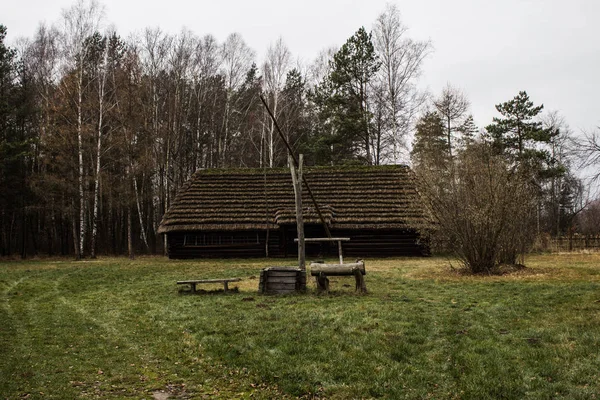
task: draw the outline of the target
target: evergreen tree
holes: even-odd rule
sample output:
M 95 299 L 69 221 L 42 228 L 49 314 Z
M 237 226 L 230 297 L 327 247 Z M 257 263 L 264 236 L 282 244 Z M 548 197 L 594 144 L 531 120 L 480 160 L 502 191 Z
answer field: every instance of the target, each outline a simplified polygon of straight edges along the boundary
M 9 160 L 9 156 L 14 126 L 14 90 L 15 68 L 14 62 L 15 56 L 15 51 L 5 45 L 4 41 L 7 31 L 5 26 L 0 25 L 0 183 L 7 179 L 6 170 Z M 3 184 L 2 187 L 7 187 Z
M 440 170 L 445 169 L 450 158 L 445 129 L 444 122 L 439 114 L 434 111 L 428 111 L 417 122 L 415 136 L 411 153 L 411 159 L 416 169 L 433 169 Z
M 544 107 L 543 105 L 536 106 L 524 90 L 511 100 L 495 106 L 497 110 L 502 114 L 503 118 L 494 118 L 493 123 L 485 128 L 491 136 L 496 153 L 506 157 L 519 172 L 531 182 L 536 191 L 537 211 L 537 234 L 547 229 L 553 233 L 561 231 L 562 221 L 566 221 L 565 210 L 573 210 L 573 198 L 577 196 L 576 181 L 570 176 L 561 152 L 557 150 L 558 142 L 563 141 L 561 129 L 555 126 L 544 127 L 540 115 Z M 544 216 L 548 217 L 552 220 L 544 227 Z
M 457 130 L 460 135 L 459 143 L 463 148 L 469 146 L 474 142 L 478 129 L 474 122 L 473 116 L 469 115 L 462 124 Z
M 27 255 L 28 226 L 26 210 L 32 200 L 27 178 L 30 170 L 32 134 L 35 124 L 35 106 L 33 99 L 32 79 L 23 64 L 17 61 L 15 50 L 6 46 L 4 42 L 7 30 L 5 26 L 0 25 L 0 189 L 0 227 L 5 232 L 0 231 L 0 254 L 9 254 L 14 250 L 18 250 L 23 258 Z M 7 243 L 2 243 L 2 238 L 7 239 Z M 13 249 L 13 244 L 18 246 Z M 13 223 L 12 229 L 8 229 Z
M 284 87 L 282 93 L 282 106 L 280 120 L 281 127 L 291 146 L 297 149 L 301 147 L 303 154 L 307 139 L 306 132 L 310 129 L 307 116 L 306 97 L 307 92 L 306 87 L 306 82 L 299 70 L 294 68 L 287 73 Z
M 491 136 L 496 150 L 501 154 L 513 156 L 518 163 L 530 162 L 545 155 L 537 148 L 538 144 L 548 143 L 551 137 L 550 132 L 542 127 L 542 123 L 536 119 L 543 109 L 543 105 L 535 106 L 525 91 L 522 91 L 511 100 L 495 106 L 497 110 L 503 118 L 493 117 L 493 124 L 487 126 L 486 129 Z
M 362 26 L 341 48 L 334 56 L 330 63 L 331 71 L 315 91 L 313 97 L 319 111 L 320 117 L 324 130 L 316 134 L 316 150 L 327 158 L 326 162 L 338 162 L 344 159 L 352 157 L 360 158 L 367 164 L 372 164 L 371 139 L 371 125 L 372 115 L 369 109 L 369 85 L 380 67 L 370 35 Z
M 18 173 L 18 147 L 15 142 L 14 83 L 15 75 L 14 65 L 15 51 L 5 45 L 6 27 L 0 24 L 0 189 L 0 226 L 2 230 L 0 234 L 0 255 L 11 254 L 12 232 L 7 229 L 10 221 L 15 219 L 15 207 L 18 194 L 16 190 L 15 173 Z

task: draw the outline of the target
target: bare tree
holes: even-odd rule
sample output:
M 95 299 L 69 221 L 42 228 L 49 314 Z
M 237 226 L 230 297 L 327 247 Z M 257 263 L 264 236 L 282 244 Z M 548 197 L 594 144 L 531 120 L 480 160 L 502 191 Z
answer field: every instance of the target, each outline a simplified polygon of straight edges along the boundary
M 546 212 L 549 219 L 548 229 L 558 235 L 560 235 L 562 224 L 561 219 L 566 212 L 569 205 L 565 204 L 565 200 L 571 200 L 574 177 L 570 173 L 572 161 L 572 156 L 570 146 L 572 139 L 572 133 L 563 116 L 556 111 L 553 111 L 541 117 L 542 127 L 549 133 L 550 139 L 548 143 L 548 164 L 546 174 L 548 178 L 541 182 L 542 188 L 548 195 L 546 201 L 548 205 Z M 540 223 L 538 214 L 538 232 Z M 576 207 L 574 203 L 571 207 Z
M 23 60 L 31 72 L 36 83 L 37 93 L 40 99 L 40 107 L 42 114 L 42 123 L 40 127 L 39 139 L 42 141 L 49 128 L 50 109 L 51 95 L 58 76 L 59 48 L 59 31 L 54 27 L 49 27 L 44 24 L 40 24 L 31 43 L 29 45 L 24 55 Z
M 587 174 L 591 185 L 597 184 L 600 180 L 600 126 L 596 130 L 590 131 L 584 131 L 582 134 L 582 138 L 576 141 L 572 141 L 572 147 L 580 162 L 580 168 L 591 171 Z
M 596 199 L 588 204 L 586 208 L 579 214 L 577 218 L 578 230 L 582 233 L 586 235 L 600 235 L 600 199 Z
M 106 85 L 108 74 L 108 64 L 109 44 L 106 36 L 100 40 L 100 49 L 101 53 L 97 60 L 96 71 L 97 76 L 98 116 L 96 146 L 96 158 L 94 184 L 94 197 L 93 202 L 92 225 L 90 253 L 91 257 L 95 259 L 96 253 L 96 242 L 98 227 L 98 213 L 100 197 L 100 180 L 103 130 L 104 126 L 104 118 L 106 110 Z
M 254 51 L 249 48 L 239 33 L 234 33 L 229 35 L 221 47 L 222 69 L 222 73 L 225 78 L 226 92 L 225 112 L 223 122 L 223 134 L 218 143 L 219 160 L 221 165 L 224 163 L 226 153 L 228 148 L 231 132 L 231 114 L 235 106 L 232 102 L 233 91 L 239 88 L 244 80 L 246 72 L 250 69 L 255 55 Z
M 84 93 L 86 89 L 84 85 L 84 61 L 92 43 L 88 38 L 98 31 L 104 14 L 104 8 L 95 0 L 79 0 L 68 9 L 63 10 L 62 19 L 63 23 L 62 50 L 65 70 L 75 71 L 76 79 L 76 86 L 74 95 L 77 117 L 76 128 L 78 148 L 78 163 L 79 209 L 78 258 L 83 257 L 86 235 L 86 225 L 85 220 L 86 210 L 85 206 L 84 173 L 83 127 L 84 123 L 83 109 Z
M 153 150 L 155 160 L 154 183 L 158 190 L 158 200 L 157 214 L 154 219 L 156 226 L 168 208 L 171 181 L 169 177 L 169 166 L 171 162 L 171 144 L 169 140 L 169 128 L 165 123 L 165 118 L 162 118 L 162 106 L 166 100 L 161 96 L 162 76 L 167 70 L 169 61 L 169 51 L 173 42 L 173 37 L 162 32 L 159 28 L 145 30 L 142 35 L 140 49 L 140 57 L 143 71 L 150 82 L 150 94 L 151 100 L 149 106 L 152 136 L 154 145 Z M 164 244 L 166 252 L 166 240 Z
M 275 117 L 279 117 L 280 96 L 284 86 L 286 75 L 289 69 L 291 55 L 289 50 L 281 37 L 275 43 L 269 46 L 263 66 L 264 82 L 270 103 L 270 107 Z M 273 167 L 274 157 L 274 140 L 276 136 L 274 123 L 271 119 L 267 140 L 268 146 L 268 159 L 269 167 Z
M 385 11 L 378 17 L 374 27 L 374 44 L 381 62 L 381 66 L 376 84 L 380 89 L 380 97 L 381 103 L 389 117 L 388 140 L 393 148 L 391 158 L 394 162 L 398 161 L 400 151 L 407 148 L 406 141 L 417 113 L 426 100 L 425 94 L 419 91 L 416 86 L 416 82 L 421 74 L 423 61 L 432 50 L 431 41 L 416 41 L 407 36 L 408 28 L 401 22 L 400 13 L 395 4 L 388 4 Z
M 199 40 L 189 29 L 184 29 L 174 39 L 170 52 L 168 71 L 170 75 L 171 96 L 169 96 L 169 108 L 172 116 L 170 126 L 168 130 L 169 134 L 168 145 L 169 153 L 167 171 L 173 170 L 172 175 L 175 188 L 180 186 L 190 176 L 192 172 L 186 162 L 186 158 L 182 157 L 180 162 L 174 162 L 181 157 L 174 157 L 174 153 L 178 156 L 185 152 L 191 138 L 186 123 L 190 108 L 189 106 L 194 96 L 193 91 L 188 90 L 190 81 L 194 74 L 195 51 L 198 45 Z
M 331 67 L 330 63 L 334 55 L 337 51 L 339 49 L 333 46 L 326 49 L 320 51 L 319 53 L 308 69 L 308 74 L 307 74 L 309 86 L 313 87 L 319 84 L 331 72 Z
M 202 165 L 207 165 L 209 158 L 208 153 L 212 143 L 217 134 L 213 130 L 208 132 L 207 127 L 202 127 L 202 117 L 216 100 L 218 96 L 209 94 L 217 76 L 220 67 L 219 46 L 216 39 L 211 35 L 207 35 L 198 41 L 194 57 L 193 84 L 196 108 L 196 119 L 194 151 L 192 163 L 194 171 Z
M 447 85 L 443 90 L 441 96 L 433 101 L 435 108 L 444 121 L 448 148 L 450 157 L 452 157 L 452 151 L 454 138 L 454 134 L 461 131 L 461 127 L 465 121 L 466 114 L 470 106 L 470 104 L 465 95 L 458 89 L 453 87 L 448 83 Z

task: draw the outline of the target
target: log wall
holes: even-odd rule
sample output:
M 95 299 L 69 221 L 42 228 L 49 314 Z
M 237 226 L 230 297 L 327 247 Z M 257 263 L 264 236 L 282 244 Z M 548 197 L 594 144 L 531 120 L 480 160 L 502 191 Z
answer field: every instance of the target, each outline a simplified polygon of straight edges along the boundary
M 267 239 L 266 231 L 224 231 L 205 233 L 188 233 L 174 232 L 168 233 L 168 253 L 170 258 L 178 259 L 201 258 L 253 258 L 266 257 L 265 243 Z M 344 258 L 369 258 L 407 256 L 429 256 L 429 247 L 427 241 L 420 239 L 417 232 L 408 230 L 339 230 L 331 229 L 333 237 L 350 237 L 350 241 L 342 243 Z M 277 230 L 269 231 L 269 257 L 297 257 L 296 230 L 295 226 L 284 226 Z M 308 258 L 338 257 L 337 243 L 306 243 L 306 254 Z M 326 237 L 322 227 L 314 225 L 305 225 L 305 237 Z

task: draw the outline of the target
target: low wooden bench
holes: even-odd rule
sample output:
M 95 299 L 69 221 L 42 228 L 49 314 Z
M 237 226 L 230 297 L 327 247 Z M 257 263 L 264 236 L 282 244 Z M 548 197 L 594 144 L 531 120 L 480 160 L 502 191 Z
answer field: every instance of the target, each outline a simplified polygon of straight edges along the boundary
M 196 292 L 196 284 L 217 283 L 223 283 L 224 287 L 224 292 L 228 292 L 228 282 L 236 282 L 241 281 L 241 278 L 227 278 L 225 279 L 207 279 L 189 280 L 177 281 L 177 285 L 189 284 L 191 288 L 192 293 Z

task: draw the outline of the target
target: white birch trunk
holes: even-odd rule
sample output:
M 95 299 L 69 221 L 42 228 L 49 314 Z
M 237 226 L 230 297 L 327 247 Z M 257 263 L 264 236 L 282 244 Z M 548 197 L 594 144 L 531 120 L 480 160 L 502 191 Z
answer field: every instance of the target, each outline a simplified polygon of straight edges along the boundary
M 97 226 L 100 192 L 101 153 L 102 149 L 102 136 L 104 107 L 104 100 L 107 71 L 106 71 L 108 59 L 108 40 L 105 46 L 103 60 L 104 69 L 103 70 L 98 78 L 98 119 L 97 136 L 96 159 L 96 166 L 94 184 L 94 198 L 92 220 L 91 247 L 91 258 L 96 258 L 96 254 Z
M 78 92 L 77 115 L 77 125 L 78 147 L 78 169 L 79 199 L 80 204 L 79 217 L 79 248 L 77 257 L 79 258 L 83 257 L 84 252 L 85 230 L 85 208 L 84 185 L 83 180 L 84 176 L 83 153 L 83 142 L 82 137 L 83 133 L 82 120 L 82 102 L 83 80 L 83 74 L 81 62 L 80 61 L 78 81 Z

